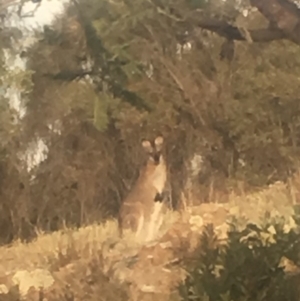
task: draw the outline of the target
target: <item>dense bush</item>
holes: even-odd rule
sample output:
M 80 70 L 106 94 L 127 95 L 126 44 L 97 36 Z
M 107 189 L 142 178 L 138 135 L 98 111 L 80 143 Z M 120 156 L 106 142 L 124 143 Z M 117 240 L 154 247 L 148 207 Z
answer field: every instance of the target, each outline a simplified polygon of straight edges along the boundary
M 228 234 L 228 242 L 225 246 L 218 244 L 212 227 L 208 226 L 202 236 L 199 250 L 196 251 L 194 259 L 186 264 L 189 275 L 184 284 L 179 289 L 182 300 L 209 300 L 213 301 L 226 300 L 236 301 L 241 300 L 299 300 L 299 288 L 300 240 L 299 235 L 300 229 L 299 212 L 294 216 L 295 226 L 291 230 L 286 220 L 279 218 L 273 219 L 266 217 L 261 226 L 249 224 L 244 228 L 239 228 L 237 223 L 233 223 Z M 289 265 L 283 265 L 284 260 L 288 260 Z

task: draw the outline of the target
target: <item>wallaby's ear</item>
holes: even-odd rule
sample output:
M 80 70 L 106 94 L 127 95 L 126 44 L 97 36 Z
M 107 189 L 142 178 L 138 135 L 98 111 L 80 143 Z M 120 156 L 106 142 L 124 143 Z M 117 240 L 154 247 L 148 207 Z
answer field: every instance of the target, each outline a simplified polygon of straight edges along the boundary
M 151 141 L 145 140 L 143 138 L 142 143 L 142 145 L 145 151 L 147 152 L 151 152 L 152 150 L 152 146 L 150 142 Z
M 155 147 L 156 145 L 157 150 L 161 150 L 164 140 L 165 139 L 161 136 L 158 136 L 154 141 Z

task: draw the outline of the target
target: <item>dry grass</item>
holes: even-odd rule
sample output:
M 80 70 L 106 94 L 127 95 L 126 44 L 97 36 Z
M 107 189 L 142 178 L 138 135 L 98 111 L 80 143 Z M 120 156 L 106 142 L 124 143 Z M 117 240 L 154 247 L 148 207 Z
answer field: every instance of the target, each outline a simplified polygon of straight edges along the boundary
M 84 227 L 78 230 L 68 229 L 59 231 L 49 234 L 40 234 L 37 239 L 27 244 L 16 241 L 10 246 L 0 248 L 0 273 L 8 270 L 13 271 L 23 268 L 27 268 L 42 267 L 49 268 L 55 260 L 59 260 L 59 256 L 66 255 L 72 250 L 74 256 L 87 258 L 91 257 L 101 249 L 104 242 L 116 240 L 118 236 L 117 224 L 115 220 L 110 220 L 103 224 L 95 224 Z M 292 212 L 293 199 L 291 190 L 288 185 L 279 182 L 261 191 L 247 195 L 239 196 L 232 193 L 229 203 L 225 205 L 233 215 L 241 216 L 246 215 L 250 218 L 255 219 L 269 209 L 273 214 L 286 215 L 290 215 Z M 165 233 L 170 226 L 179 218 L 179 214 L 168 211 L 166 215 L 165 221 L 162 227 L 161 234 Z M 124 240 L 133 244 L 139 243 L 135 241 L 134 236 L 128 233 Z
M 27 244 L 24 244 L 18 241 L 9 246 L 0 248 L 0 273 L 7 271 L 15 271 L 21 269 L 31 269 L 36 267 L 45 268 L 50 268 L 54 261 L 60 260 L 61 256 L 71 255 L 70 252 L 71 249 L 74 257 L 83 258 L 93 257 L 101 248 L 103 243 L 112 237 L 117 237 L 117 226 L 115 221 L 111 220 L 103 224 L 95 224 L 75 230 L 70 229 L 58 231 L 50 234 L 41 234 L 34 241 Z
M 102 253 L 107 247 L 119 241 L 117 223 L 115 220 L 110 220 L 103 224 L 94 224 L 78 229 L 80 230 L 70 229 L 63 230 L 49 234 L 41 234 L 32 242 L 25 244 L 15 241 L 12 245 L 0 248 L 0 276 L 4 275 L 8 272 L 13 273 L 19 270 L 32 270 L 36 268 L 42 268 L 52 271 L 57 271 L 62 268 L 71 264 L 82 270 L 87 266 L 92 265 L 96 266 L 98 270 L 104 269 L 100 262 L 100 258 Z M 287 184 L 279 182 L 263 190 L 254 193 L 238 195 L 233 193 L 229 196 L 229 202 L 223 205 L 231 215 L 240 217 L 245 216 L 248 220 L 259 223 L 267 210 L 272 215 L 280 215 L 289 218 L 293 212 L 293 205 L 296 201 L 298 190 L 297 184 L 300 177 L 294 178 Z M 163 236 L 172 225 L 183 216 L 176 212 L 167 211 L 165 220 L 161 230 L 160 236 Z M 130 232 L 124 237 L 123 241 L 137 252 L 142 246 Z M 114 290 L 107 281 L 106 287 L 109 291 Z M 106 300 L 115 298 L 113 295 Z M 79 277 L 79 272 L 73 277 Z M 66 275 L 66 279 L 70 276 Z M 106 283 L 103 279 L 102 283 Z M 81 289 L 85 289 L 83 285 Z
M 56 262 L 61 262 L 63 257 L 69 260 L 81 258 L 92 258 L 99 254 L 104 244 L 112 243 L 118 239 L 118 229 L 116 220 L 110 220 L 102 224 L 93 224 L 76 230 L 72 229 L 61 230 L 50 234 L 41 234 L 33 241 L 26 244 L 16 241 L 9 246 L 0 247 L 0 275 L 8 271 L 13 272 L 22 269 L 32 269 L 37 267 L 41 268 L 52 269 Z M 177 213 L 168 211 L 163 225 L 161 231 L 160 235 L 163 235 L 167 230 L 179 217 Z M 126 233 L 124 239 L 127 245 L 138 246 L 140 245 L 132 233 Z

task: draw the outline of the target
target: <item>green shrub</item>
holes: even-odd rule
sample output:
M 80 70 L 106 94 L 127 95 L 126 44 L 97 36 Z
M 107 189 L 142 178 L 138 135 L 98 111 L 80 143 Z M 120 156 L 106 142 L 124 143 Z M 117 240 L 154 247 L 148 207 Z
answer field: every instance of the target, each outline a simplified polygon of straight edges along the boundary
M 261 226 L 248 223 L 242 230 L 238 229 L 236 223 L 232 223 L 228 234 L 228 242 L 225 246 L 218 243 L 212 225 L 207 226 L 201 237 L 200 246 L 196 253 L 192 261 L 186 262 L 186 267 L 189 273 L 184 285 L 179 287 L 179 292 L 182 300 L 209 300 L 213 301 L 266 300 L 278 301 L 287 300 L 299 300 L 299 293 L 297 289 L 299 278 L 295 273 L 289 273 L 285 271 L 285 266 L 281 265 L 283 257 L 291 261 L 294 267 L 300 262 L 300 231 L 299 214 L 294 216 L 295 226 L 291 229 L 287 228 L 287 221 L 282 218 L 270 218 L 266 216 Z

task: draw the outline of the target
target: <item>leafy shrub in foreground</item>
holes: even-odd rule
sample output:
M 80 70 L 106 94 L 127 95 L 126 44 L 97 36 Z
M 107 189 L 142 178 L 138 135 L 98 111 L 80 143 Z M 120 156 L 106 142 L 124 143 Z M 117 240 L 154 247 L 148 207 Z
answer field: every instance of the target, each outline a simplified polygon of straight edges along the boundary
M 199 249 L 195 252 L 195 256 L 192 261 L 186 262 L 186 267 L 189 273 L 189 275 L 183 285 L 179 287 L 179 292 L 182 300 L 240 301 L 241 300 L 253 300 L 257 301 L 264 300 L 281 301 L 286 300 L 290 301 L 299 300 L 299 293 L 297 287 L 299 283 L 299 276 L 286 273 L 281 263 L 283 258 L 286 258 L 296 265 L 300 263 L 300 226 L 299 213 L 293 219 L 295 222 L 294 227 L 289 228 L 286 221 L 282 218 L 268 218 L 267 215 L 261 226 L 248 223 L 244 229 L 239 230 L 235 223 L 232 223 L 228 235 L 228 240 L 226 245 L 219 245 L 212 226 L 208 225 L 202 235 Z

